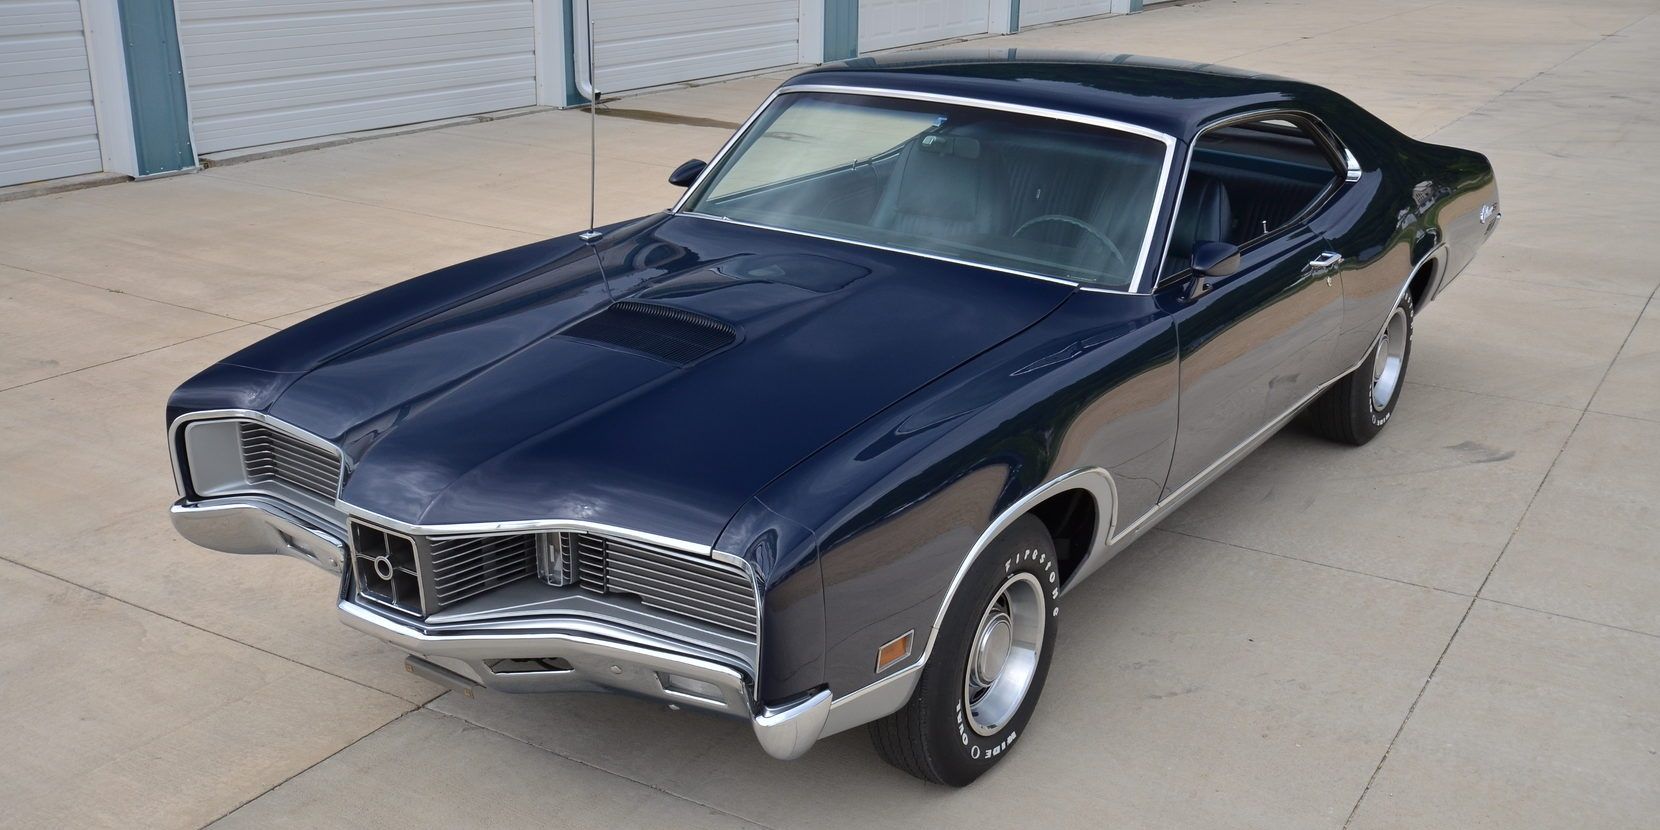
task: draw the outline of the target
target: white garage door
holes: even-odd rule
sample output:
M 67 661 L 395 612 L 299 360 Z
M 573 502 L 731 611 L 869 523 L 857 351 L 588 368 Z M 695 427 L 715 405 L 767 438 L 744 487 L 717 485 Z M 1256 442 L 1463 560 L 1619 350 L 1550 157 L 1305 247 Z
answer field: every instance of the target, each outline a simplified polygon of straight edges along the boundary
M 596 86 L 603 94 L 798 63 L 800 0 L 592 0 Z
M 1022 26 L 1034 25 L 1108 13 L 1111 9 L 1111 0 L 1022 0 L 1020 8 L 1020 22 Z
M 534 21 L 530 0 L 176 0 L 194 143 L 200 153 L 533 105 L 535 101 Z
M 81 13 L 77 0 L 12 0 L 0 3 L 0 186 L 99 171 L 102 166 Z
M 858 19 L 859 34 L 858 47 L 860 52 L 864 52 L 970 35 L 987 33 L 989 29 L 989 0 L 860 0 Z

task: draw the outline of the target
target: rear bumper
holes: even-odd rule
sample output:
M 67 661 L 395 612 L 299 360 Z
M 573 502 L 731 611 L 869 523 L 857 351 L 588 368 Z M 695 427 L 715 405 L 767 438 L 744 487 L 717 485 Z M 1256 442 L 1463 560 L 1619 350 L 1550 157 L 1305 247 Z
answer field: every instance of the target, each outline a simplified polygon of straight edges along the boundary
M 749 720 L 763 749 L 775 757 L 788 760 L 804 754 L 824 732 L 831 710 L 831 692 L 823 689 L 782 706 L 768 707 L 756 700 L 747 675 L 712 652 L 595 619 L 551 616 L 443 626 L 427 626 L 360 605 L 347 594 L 338 601 L 338 614 L 348 626 L 386 641 L 442 671 L 436 675 L 508 692 L 617 691 Z M 294 556 L 339 574 L 348 555 L 342 534 L 321 521 L 269 498 L 240 496 L 174 503 L 171 512 L 173 524 L 184 538 L 210 549 L 242 554 L 270 554 Z

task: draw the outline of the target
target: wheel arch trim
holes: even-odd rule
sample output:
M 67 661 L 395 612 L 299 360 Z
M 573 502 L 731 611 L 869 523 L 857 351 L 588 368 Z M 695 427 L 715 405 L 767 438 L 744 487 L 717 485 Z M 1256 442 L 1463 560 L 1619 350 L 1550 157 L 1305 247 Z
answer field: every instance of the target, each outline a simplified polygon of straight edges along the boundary
M 881 679 L 833 700 L 830 713 L 821 737 L 849 729 L 888 715 L 902 707 L 911 697 L 923 669 L 932 654 L 946 614 L 969 570 L 995 539 L 1018 519 L 1049 498 L 1074 490 L 1083 490 L 1094 500 L 1097 516 L 1089 553 L 1080 564 L 1105 548 L 1116 529 L 1118 518 L 1118 500 L 1116 484 L 1110 472 L 1101 467 L 1085 467 L 1071 470 L 1050 480 L 1005 506 L 976 540 L 952 578 L 929 630 L 925 646 L 910 664 Z

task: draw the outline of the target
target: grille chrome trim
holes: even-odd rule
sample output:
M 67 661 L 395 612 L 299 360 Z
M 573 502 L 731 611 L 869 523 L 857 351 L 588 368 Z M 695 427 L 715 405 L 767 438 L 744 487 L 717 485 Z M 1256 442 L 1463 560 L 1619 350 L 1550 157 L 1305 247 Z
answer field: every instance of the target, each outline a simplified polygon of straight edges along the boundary
M 436 602 L 435 609 L 536 574 L 537 541 L 533 536 L 515 535 L 511 536 L 434 538 L 429 540 L 430 548 L 433 598 Z
M 420 565 L 420 547 L 414 538 L 353 520 L 350 526 L 350 558 L 354 584 L 359 598 L 417 617 L 425 615 L 427 590 Z
M 564 565 L 572 583 L 593 593 L 632 596 L 647 606 L 755 637 L 759 628 L 758 601 L 755 586 L 747 568 L 708 558 L 700 558 L 631 541 L 581 532 L 557 531 L 559 549 L 569 552 Z
M 237 425 L 243 466 L 249 485 L 280 484 L 332 503 L 338 495 L 342 470 L 339 452 L 327 450 L 263 423 L 249 420 L 238 420 Z

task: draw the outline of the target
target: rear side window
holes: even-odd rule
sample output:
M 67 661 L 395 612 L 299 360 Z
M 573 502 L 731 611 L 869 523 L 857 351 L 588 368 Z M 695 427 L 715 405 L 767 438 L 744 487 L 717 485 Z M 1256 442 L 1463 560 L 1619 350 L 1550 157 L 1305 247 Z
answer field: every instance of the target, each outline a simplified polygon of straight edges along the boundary
M 1163 273 L 1167 276 L 1187 270 L 1193 246 L 1205 242 L 1225 242 L 1245 247 L 1292 224 L 1342 180 L 1342 169 L 1326 142 L 1317 137 L 1312 125 L 1297 117 L 1273 117 L 1215 128 L 1203 133 L 1196 142 Z

